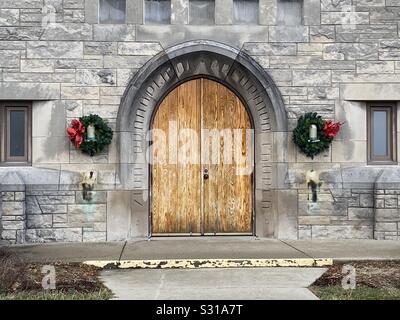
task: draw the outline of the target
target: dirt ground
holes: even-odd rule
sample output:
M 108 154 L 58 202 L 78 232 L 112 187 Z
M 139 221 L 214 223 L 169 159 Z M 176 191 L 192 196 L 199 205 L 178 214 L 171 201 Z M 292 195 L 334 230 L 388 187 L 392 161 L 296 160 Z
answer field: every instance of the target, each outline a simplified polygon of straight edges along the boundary
M 42 291 L 42 280 L 45 275 L 42 271 L 43 264 L 33 263 L 24 263 L 16 257 L 0 249 L 0 293 L 5 294 L 33 291 Z M 104 290 L 108 290 L 98 278 L 99 271 L 101 270 L 95 267 L 79 264 L 54 263 L 56 278 L 56 292 L 72 292 L 82 294 L 97 292 Z
M 342 272 L 343 265 L 350 265 L 356 268 L 356 285 L 372 288 L 389 289 L 400 289 L 400 261 L 376 261 L 372 262 L 352 262 L 336 264 L 330 267 L 326 273 L 312 285 L 322 287 L 340 285 L 344 276 Z

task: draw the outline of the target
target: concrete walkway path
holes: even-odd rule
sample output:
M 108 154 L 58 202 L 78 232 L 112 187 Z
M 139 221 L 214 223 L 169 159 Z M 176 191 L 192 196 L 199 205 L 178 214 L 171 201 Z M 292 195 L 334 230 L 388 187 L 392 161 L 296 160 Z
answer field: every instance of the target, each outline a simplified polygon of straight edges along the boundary
M 221 300 L 244 300 L 248 299 L 257 300 L 312 300 L 319 299 L 307 288 L 327 270 L 323 268 L 242 268 L 240 269 L 194 269 L 136 270 L 106 270 L 102 272 L 101 277 L 107 287 L 111 289 L 115 295 L 114 299 L 133 300 Z
M 262 259 L 331 258 L 335 261 L 362 260 L 400 260 L 400 241 L 354 240 L 314 240 L 310 241 L 296 240 L 286 240 L 260 239 L 252 237 L 221 237 L 217 238 L 162 238 L 158 238 L 150 240 L 139 240 L 124 242 L 92 243 L 61 243 L 17 245 L 3 247 L 14 252 L 27 261 L 38 262 L 52 262 L 56 261 L 71 262 L 81 262 L 91 260 L 107 260 L 118 261 L 122 260 L 163 259 Z

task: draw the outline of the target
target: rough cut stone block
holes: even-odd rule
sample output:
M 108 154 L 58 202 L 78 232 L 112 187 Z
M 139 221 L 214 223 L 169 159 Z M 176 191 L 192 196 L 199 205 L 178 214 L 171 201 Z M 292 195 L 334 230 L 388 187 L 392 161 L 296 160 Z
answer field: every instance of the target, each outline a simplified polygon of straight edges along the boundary
M 385 208 L 397 208 L 398 206 L 398 201 L 397 197 L 385 197 Z
M 309 31 L 308 27 L 300 26 L 275 26 L 269 28 L 269 38 L 271 42 L 309 42 Z
M 375 217 L 376 221 L 399 221 L 400 219 L 400 213 L 398 209 L 380 209 L 380 208 L 375 210 Z
M 73 203 L 75 202 L 75 198 L 74 196 L 54 195 L 49 195 L 45 196 L 36 196 L 37 202 L 38 200 L 39 205 L 47 205 L 64 204 Z
M 53 214 L 53 223 L 57 224 L 62 223 L 66 223 L 68 221 L 68 217 L 67 214 Z
M 374 214 L 374 209 L 372 208 L 349 208 L 348 210 L 348 214 L 349 220 L 368 220 L 373 218 Z
M 301 225 L 327 225 L 331 223 L 331 220 L 329 216 L 300 216 L 298 219 L 298 223 Z
M 3 192 L 1 193 L 2 201 L 14 201 L 15 197 L 15 193 L 13 192 Z
M 3 216 L 8 215 L 24 215 L 24 202 L 16 202 L 12 201 L 14 202 L 3 202 L 2 205 Z
M 297 47 L 296 44 L 279 44 L 271 43 L 273 44 L 267 43 L 255 43 L 249 42 L 251 43 L 245 43 L 243 47 L 244 51 L 251 55 L 276 55 L 281 56 L 296 55 L 297 51 Z
M 67 206 L 65 205 L 41 205 L 40 207 L 43 213 L 49 213 L 53 214 L 66 213 L 67 211 Z
M 107 86 L 116 84 L 116 70 L 106 69 L 83 69 L 77 70 L 76 77 L 76 83 L 80 85 L 97 86 Z
M 394 73 L 394 69 L 395 69 L 393 61 L 381 61 L 377 62 L 373 61 L 358 61 L 356 62 L 357 68 L 357 72 L 360 73 L 369 73 L 373 74 L 380 73 Z
M 68 222 L 78 224 L 84 224 L 88 222 L 104 222 L 106 218 L 106 205 L 100 204 L 83 204 L 79 205 L 68 205 Z
M 92 30 L 92 26 L 88 24 L 78 23 L 58 23 L 54 24 L 49 24 L 42 35 L 41 40 L 57 40 L 70 41 L 92 40 L 93 34 Z
M 352 226 L 348 225 L 342 226 L 330 225 L 325 226 L 312 226 L 312 235 L 313 239 L 373 239 L 373 229 L 372 225 L 362 226 Z
M 39 40 L 41 35 L 42 29 L 41 27 L 3 27 L 1 28 L 0 29 L 0 40 L 21 40 L 26 41 Z
M 57 69 L 72 69 L 91 68 L 102 68 L 103 66 L 103 60 L 101 59 L 58 59 L 54 61 L 56 70 Z
M 325 42 L 334 42 L 335 40 L 335 27 L 333 26 L 310 26 L 310 41 L 313 42 L 320 42 L 318 43 Z
M 83 235 L 83 242 L 103 242 L 107 240 L 106 232 L 84 232 Z
M 375 230 L 379 232 L 384 232 L 397 231 L 397 223 L 394 223 L 379 222 L 375 223 Z
M 293 85 L 298 86 L 327 86 L 331 84 L 331 71 L 327 70 L 293 70 Z
M 17 242 L 16 241 L 17 236 L 16 234 L 16 230 L 2 230 L 1 235 L 1 239 L 4 240 L 9 240 L 13 243 Z
M 27 242 L 52 242 L 56 241 L 63 242 L 82 242 L 82 228 L 62 228 L 60 229 L 30 229 L 26 230 L 26 238 Z
M 25 221 L 22 221 L 16 220 L 14 221 L 2 221 L 2 228 L 5 230 L 20 230 L 24 229 L 25 223 Z
M 330 25 L 334 24 L 341 25 L 349 25 L 349 29 L 350 29 L 352 25 L 361 24 L 369 24 L 369 19 L 370 17 L 369 12 L 334 12 L 324 13 L 325 12 L 321 13 L 321 24 L 326 24 Z
M 84 8 L 85 0 L 63 0 L 63 6 L 64 8 L 75 9 L 79 9 Z
M 323 55 L 325 60 L 357 60 L 355 59 L 364 60 L 378 60 L 378 45 L 375 43 L 362 43 L 358 44 L 346 43 L 336 43 L 334 44 L 326 44 L 324 48 Z
M 128 66 L 132 68 L 139 68 L 143 66 L 147 61 L 151 59 L 151 56 L 105 56 L 104 59 L 104 67 L 107 68 L 125 68 Z
M 19 21 L 19 10 L 17 9 L 0 9 L 0 26 L 9 26 L 18 25 Z
M 118 25 L 99 25 L 93 25 L 94 40 L 97 41 L 135 41 L 135 25 L 128 25 L 124 24 Z
M 1 1 L 0 2 L 0 8 L 12 8 L 31 9 L 36 8 L 41 9 L 43 5 L 43 0 L 3 0 Z
M 162 51 L 162 47 L 157 43 L 134 42 L 133 42 L 129 43 L 120 43 L 118 46 L 118 54 L 123 55 L 137 55 L 141 56 L 146 55 L 155 55 Z
M 97 87 L 67 87 L 63 86 L 61 91 L 61 95 L 62 99 L 70 99 L 89 100 L 94 100 L 99 98 L 99 88 Z
M 117 54 L 117 44 L 112 42 L 85 42 L 84 45 L 84 54 L 87 55 L 112 55 Z
M 1 52 L 0 59 L 0 67 L 3 68 L 14 68 L 19 67 L 20 59 L 20 51 L 12 50 L 5 50 Z
M 54 72 L 54 63 L 53 61 L 45 60 L 27 60 L 23 59 L 22 61 L 21 59 L 21 72 L 25 72 L 29 73 L 36 72 Z
M 34 42 L 27 42 L 27 58 L 35 58 L 39 59 L 44 58 L 71 58 L 78 59 L 83 58 L 83 42 L 64 41 L 38 41 Z
M 27 217 L 27 228 L 30 229 L 34 229 L 47 228 L 52 227 L 52 215 L 31 215 Z
M 373 195 L 371 194 L 361 194 L 360 197 L 360 206 L 363 207 L 373 207 L 374 202 Z

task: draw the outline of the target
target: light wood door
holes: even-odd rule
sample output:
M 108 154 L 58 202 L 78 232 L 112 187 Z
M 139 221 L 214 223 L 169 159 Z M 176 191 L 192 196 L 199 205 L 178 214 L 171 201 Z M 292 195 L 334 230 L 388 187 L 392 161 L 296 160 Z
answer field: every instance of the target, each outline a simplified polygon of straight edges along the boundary
M 196 79 L 182 84 L 172 91 L 162 102 L 154 117 L 151 156 L 151 196 L 152 234 L 197 234 L 252 233 L 252 209 L 253 205 L 252 178 L 252 143 L 251 123 L 247 112 L 240 100 L 233 92 L 217 82 L 205 79 Z

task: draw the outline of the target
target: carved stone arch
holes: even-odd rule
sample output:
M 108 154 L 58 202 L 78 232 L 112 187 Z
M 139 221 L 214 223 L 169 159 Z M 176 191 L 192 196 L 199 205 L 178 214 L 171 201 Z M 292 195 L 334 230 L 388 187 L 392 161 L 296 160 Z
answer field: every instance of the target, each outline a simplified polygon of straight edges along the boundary
M 279 91 L 271 77 L 261 66 L 245 53 L 222 43 L 201 40 L 188 42 L 166 49 L 148 61 L 135 75 L 130 81 L 122 98 L 117 119 L 117 128 L 119 165 L 118 180 L 119 188 L 129 190 L 142 190 L 145 201 L 148 194 L 148 174 L 149 168 L 146 159 L 146 154 L 148 143 L 146 136 L 150 127 L 152 118 L 158 106 L 166 95 L 183 82 L 200 77 L 208 78 L 219 82 L 226 86 L 237 94 L 247 108 L 252 118 L 256 136 L 264 137 L 264 141 L 260 143 L 256 142 L 256 148 L 273 148 L 272 143 L 275 133 L 280 136 L 281 141 L 287 139 L 287 119 L 284 104 Z M 269 177 L 265 179 L 261 175 L 258 190 L 265 190 L 272 187 L 272 182 L 276 185 L 282 184 L 284 179 Z M 264 186 L 262 180 L 273 180 L 269 186 Z M 273 158 L 265 161 L 276 162 Z

